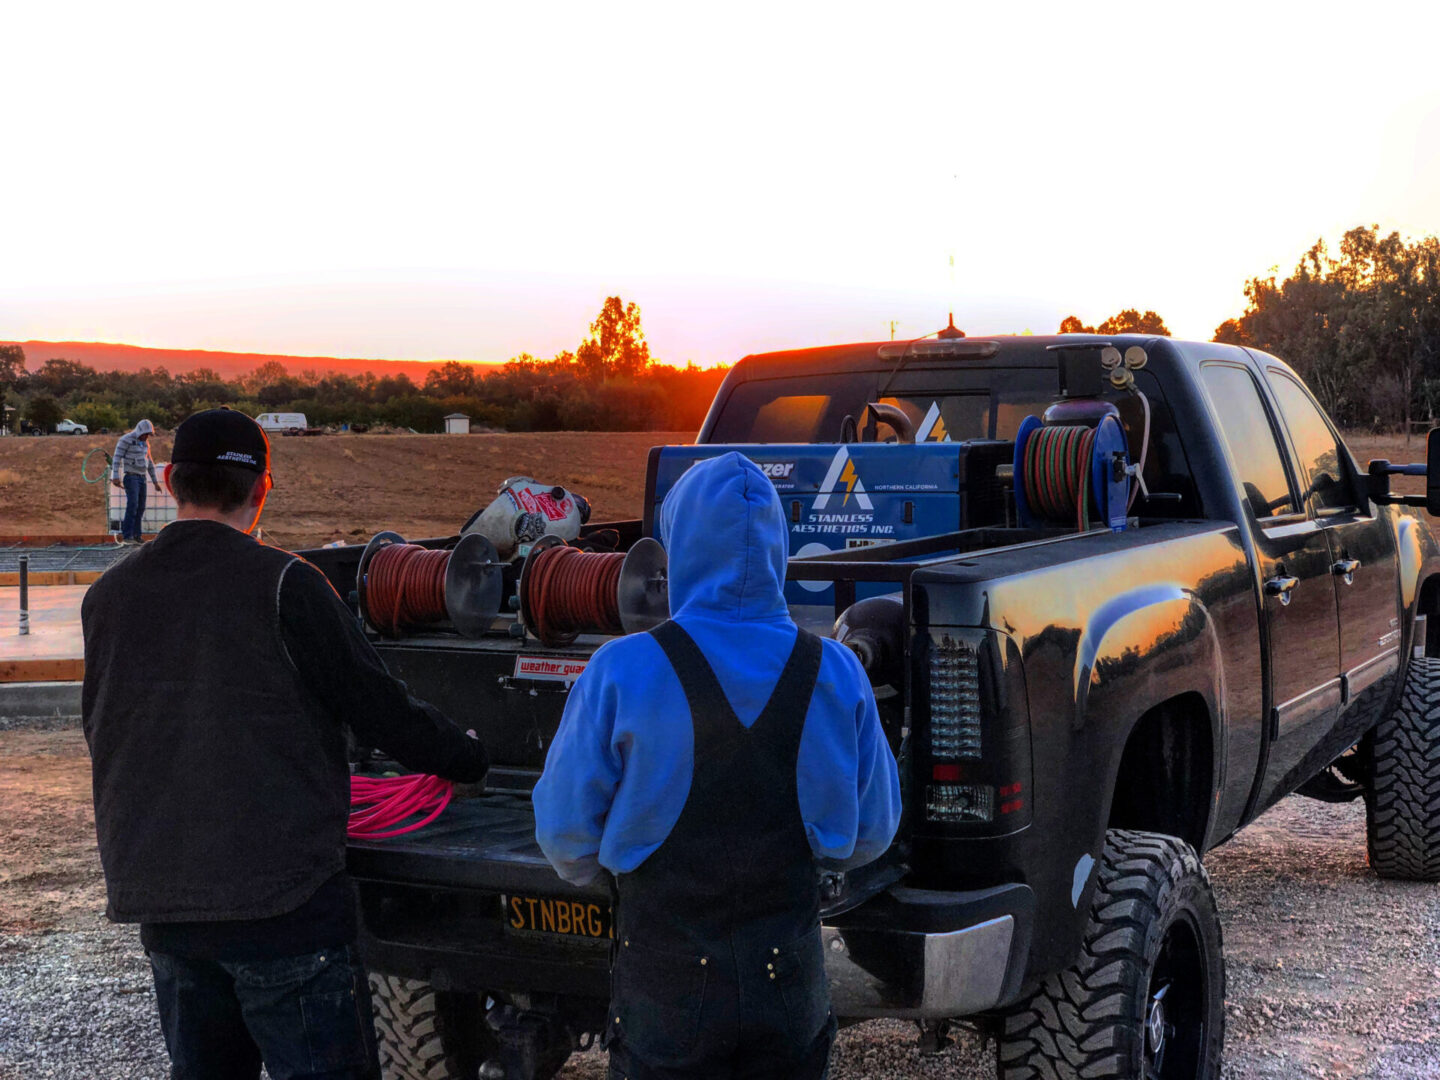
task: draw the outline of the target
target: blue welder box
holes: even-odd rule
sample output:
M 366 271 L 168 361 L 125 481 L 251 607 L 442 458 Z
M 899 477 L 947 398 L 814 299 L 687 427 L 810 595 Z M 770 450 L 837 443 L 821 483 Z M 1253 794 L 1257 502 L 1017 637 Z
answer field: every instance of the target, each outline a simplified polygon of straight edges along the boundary
M 791 556 L 804 556 L 947 533 L 980 524 L 1000 524 L 1003 495 L 994 467 L 1011 459 L 1013 443 L 988 441 L 909 444 L 889 443 L 692 445 L 653 448 L 648 467 L 644 529 L 647 535 L 657 535 L 658 510 L 668 492 L 690 465 L 736 450 L 754 461 L 774 484 L 780 496 L 789 530 Z M 824 604 L 832 601 L 832 586 L 823 582 L 792 581 L 786 587 L 787 600 L 793 604 Z

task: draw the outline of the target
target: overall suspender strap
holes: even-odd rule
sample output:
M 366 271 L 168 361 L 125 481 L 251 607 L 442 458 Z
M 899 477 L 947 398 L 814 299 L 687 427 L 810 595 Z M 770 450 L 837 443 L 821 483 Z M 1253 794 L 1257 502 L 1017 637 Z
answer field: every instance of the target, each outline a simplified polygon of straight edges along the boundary
M 702 750 L 729 747 L 746 729 L 736 716 L 713 669 L 691 636 L 673 619 L 650 631 L 667 656 L 685 693 L 694 725 L 696 758 L 700 757 Z M 808 707 L 822 658 L 822 645 L 818 637 L 798 627 L 795 642 L 765 708 L 749 730 L 758 733 L 765 730 L 768 742 L 771 737 L 769 729 L 775 726 L 793 728 L 793 744 L 797 749 L 804 716 L 791 726 L 783 723 L 784 716 Z

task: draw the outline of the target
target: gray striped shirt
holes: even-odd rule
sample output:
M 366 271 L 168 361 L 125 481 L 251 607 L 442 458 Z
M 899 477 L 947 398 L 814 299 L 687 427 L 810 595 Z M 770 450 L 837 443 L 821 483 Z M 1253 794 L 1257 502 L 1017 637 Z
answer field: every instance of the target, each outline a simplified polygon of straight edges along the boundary
M 118 440 L 113 455 L 111 473 L 112 479 L 118 479 L 123 475 L 143 475 L 148 471 L 151 481 L 158 484 L 154 465 L 149 453 L 148 443 L 134 431 L 129 431 Z

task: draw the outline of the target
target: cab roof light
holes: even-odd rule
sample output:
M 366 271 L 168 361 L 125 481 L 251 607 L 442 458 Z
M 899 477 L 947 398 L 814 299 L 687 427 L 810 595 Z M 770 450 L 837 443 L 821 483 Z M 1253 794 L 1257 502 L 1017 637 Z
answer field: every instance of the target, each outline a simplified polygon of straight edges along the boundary
M 961 358 L 986 359 L 995 356 L 999 350 L 999 343 L 992 340 L 957 338 L 925 339 L 904 343 L 888 343 L 880 346 L 878 350 L 879 359 L 902 360 L 928 358 Z

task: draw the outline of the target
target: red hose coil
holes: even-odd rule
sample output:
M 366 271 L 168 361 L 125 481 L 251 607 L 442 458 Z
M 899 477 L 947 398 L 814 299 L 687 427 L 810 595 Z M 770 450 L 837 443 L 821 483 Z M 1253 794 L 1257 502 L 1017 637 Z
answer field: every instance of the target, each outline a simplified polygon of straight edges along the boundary
M 371 558 L 367 571 L 365 589 L 368 612 L 375 627 L 397 636 L 402 629 L 440 621 L 448 617 L 445 602 L 445 578 L 450 556 L 450 551 L 429 549 L 417 545 L 397 543 L 378 548 Z
M 346 834 L 350 839 L 370 840 L 396 836 L 414 831 L 434 821 L 450 802 L 454 790 L 451 782 L 432 775 L 413 774 L 393 777 L 371 777 L 356 775 L 351 777 L 351 809 Z
M 617 553 L 587 553 L 563 545 L 542 550 L 535 556 L 523 577 L 522 584 L 526 592 L 525 604 L 537 624 L 533 629 L 542 642 L 553 644 L 570 635 L 582 632 L 618 634 L 623 632 L 619 614 L 618 589 L 624 555 Z

